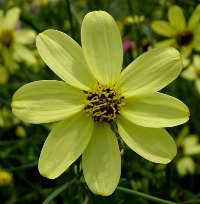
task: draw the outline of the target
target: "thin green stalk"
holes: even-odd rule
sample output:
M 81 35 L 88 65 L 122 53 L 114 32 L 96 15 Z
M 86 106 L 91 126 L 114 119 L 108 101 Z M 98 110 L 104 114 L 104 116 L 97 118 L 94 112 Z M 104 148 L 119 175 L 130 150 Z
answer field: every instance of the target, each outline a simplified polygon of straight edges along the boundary
M 63 185 L 51 194 L 49 194 L 51 195 L 47 197 L 43 203 L 44 204 L 48 204 L 49 203 L 57 196 L 71 185 L 76 181 L 76 178 L 75 178 L 71 180 L 70 181 Z
M 5 170 L 13 171 L 25 169 L 30 168 L 37 166 L 38 162 L 33 162 L 28 164 L 27 164 L 15 167 L 11 167 Z
M 200 203 L 200 199 L 196 199 L 198 200 L 193 200 L 184 202 L 181 204 L 195 204 Z
M 73 4 L 69 5 L 71 6 L 70 9 L 71 7 L 71 12 L 73 16 L 77 23 L 78 23 L 79 27 L 81 27 L 82 21 L 82 20 L 79 16 L 74 5 Z
M 116 190 L 132 195 L 134 195 L 134 196 L 143 198 L 147 200 L 153 201 L 154 203 L 169 204 L 176 204 L 176 203 L 166 200 L 162 199 L 146 194 L 132 190 L 125 188 L 121 187 L 117 187 Z
M 71 30 L 71 35 L 73 39 L 74 37 L 74 29 L 72 16 L 71 7 L 70 0 L 66 0 L 68 13 L 69 15 L 70 26 Z
M 105 5 L 105 11 L 109 12 L 110 4 L 111 1 L 110 0 L 106 0 Z
M 167 199 L 170 199 L 171 198 L 170 193 L 171 195 L 171 164 L 170 163 L 166 165 L 166 193 Z

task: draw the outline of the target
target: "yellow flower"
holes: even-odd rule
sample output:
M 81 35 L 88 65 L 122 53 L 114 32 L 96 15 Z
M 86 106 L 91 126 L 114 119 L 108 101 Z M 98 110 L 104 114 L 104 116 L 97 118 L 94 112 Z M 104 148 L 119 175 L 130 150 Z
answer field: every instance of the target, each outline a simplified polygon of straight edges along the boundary
M 176 48 L 178 47 L 181 48 L 181 52 L 184 56 L 188 56 L 194 48 L 196 51 L 200 51 L 200 4 L 195 10 L 189 19 L 188 24 L 186 24 L 186 21 L 181 8 L 177 6 L 173 6 L 169 9 L 168 14 L 168 16 L 169 22 L 168 22 L 161 20 L 154 21 L 152 24 L 152 29 L 157 33 L 166 37 L 169 37 L 170 39 L 162 41 L 162 42 L 156 44 L 156 46 L 172 46 Z
M 28 29 L 15 30 L 17 22 L 19 21 L 20 9 L 15 7 L 15 8 L 10 9 L 4 17 L 3 12 L 4 11 L 0 10 L 0 50 L 2 54 L 2 56 L 5 61 L 5 63 L 12 65 L 11 61 L 13 61 L 13 57 L 16 61 L 25 61 L 32 64 L 36 62 L 36 60 L 31 51 L 27 49 L 24 45 L 26 45 L 34 42 L 36 35 L 35 31 Z
M 180 73 L 182 66 L 179 52 L 173 48 L 165 47 L 154 49 L 142 55 L 133 62 L 122 72 L 123 54 L 122 43 L 119 30 L 113 18 L 107 13 L 103 11 L 95 11 L 86 15 L 83 21 L 81 32 L 82 48 L 66 34 L 55 30 L 46 30 L 37 37 L 36 42 L 37 48 L 41 56 L 46 63 L 63 81 L 47 80 L 32 82 L 22 87 L 14 94 L 12 103 L 13 113 L 24 121 L 35 123 L 46 123 L 60 121 L 52 130 L 43 147 L 39 161 L 39 171 L 45 177 L 53 179 L 61 175 L 82 153 L 82 161 L 84 177 L 89 187 L 94 193 L 102 195 L 110 195 L 115 189 L 119 181 L 121 169 L 121 159 L 117 139 L 109 124 L 112 120 L 117 124 L 119 133 L 128 146 L 141 156 L 153 162 L 166 164 L 171 161 L 176 154 L 176 146 L 174 141 L 171 137 L 163 128 L 178 125 L 184 123 L 188 120 L 189 112 L 188 108 L 179 100 L 170 96 L 157 92 L 175 79 Z
M 178 160 L 176 164 L 176 167 L 178 172 L 180 176 L 184 176 L 188 174 L 194 174 L 195 170 L 195 163 L 193 159 L 191 157 L 187 156 L 185 157 L 184 157 Z
M 193 80 L 195 83 L 197 90 L 199 93 L 200 95 L 200 56 L 198 55 L 194 55 L 193 60 L 193 62 L 187 69 L 182 72 L 181 76 L 186 79 L 189 80 Z
M 9 186 L 12 181 L 12 176 L 9 172 L 2 170 L 0 170 L 0 187 L 5 187 Z
M 189 136 L 189 132 L 188 127 L 185 127 L 178 136 L 177 141 L 177 146 L 182 150 L 183 156 L 177 161 L 176 166 L 178 172 L 180 176 L 184 176 L 189 173 L 192 174 L 194 174 L 196 166 L 195 162 L 192 157 L 194 155 L 198 155 L 200 152 L 200 147 L 199 140 L 198 136 L 194 134 L 190 135 Z

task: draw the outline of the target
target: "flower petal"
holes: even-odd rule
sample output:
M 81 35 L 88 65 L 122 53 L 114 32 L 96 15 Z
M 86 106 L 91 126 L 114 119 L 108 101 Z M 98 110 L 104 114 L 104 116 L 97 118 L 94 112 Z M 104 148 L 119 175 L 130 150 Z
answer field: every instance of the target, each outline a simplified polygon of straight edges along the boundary
M 91 140 L 90 140 L 89 144 L 83 154 L 82 160 L 83 170 L 84 175 L 86 182 L 93 193 L 98 194 L 105 196 L 112 194 L 116 187 L 118 183 L 120 178 L 121 168 L 121 160 L 119 148 L 117 140 L 108 123 L 98 122 L 100 123 L 96 123 Z
M 123 117 L 120 117 L 118 123 L 118 127 L 119 133 L 122 138 L 125 142 L 130 148 L 141 156 L 148 160 L 153 162 L 165 164 L 170 162 L 175 156 L 177 152 L 175 143 L 171 136 L 167 133 L 167 131 L 161 128 L 148 128 L 136 125 L 132 123 Z
M 189 46 L 182 46 L 180 50 L 180 51 L 182 58 L 188 58 L 192 52 L 192 48 L 193 50 L 192 45 L 187 45 Z
M 47 30 L 37 36 L 36 41 L 36 45 L 40 55 L 48 66 L 62 79 L 71 85 L 81 89 L 86 90 L 93 87 L 96 82 L 88 67 L 83 54 L 82 48 L 71 38 L 67 35 L 61 32 L 54 30 Z
M 84 93 L 78 89 L 71 86 L 64 82 L 52 80 L 50 81 L 41 80 L 43 81 L 37 81 L 27 84 L 22 87 L 14 94 L 13 99 L 12 105 L 13 113 L 22 120 L 32 123 L 45 123 L 57 121 L 68 117 L 80 111 L 84 108 Z
M 181 73 L 181 75 L 182 77 L 188 80 L 194 80 L 196 78 L 196 74 L 195 67 L 192 65 L 191 65 Z
M 199 94 L 200 94 L 200 79 L 196 79 L 195 82 L 196 88 Z
M 39 160 L 39 170 L 41 174 L 45 177 L 52 179 L 56 178 L 64 172 L 83 152 L 88 144 L 91 137 L 94 123 L 92 117 L 85 115 L 87 114 L 83 111 L 77 115 L 71 117 L 60 122 L 55 126 L 46 140 L 43 147 Z
M 200 68 L 200 56 L 198 55 L 194 55 L 193 60 L 194 67 L 198 69 Z
M 193 41 L 193 47 L 196 51 L 200 52 L 200 40 L 199 35 L 197 38 L 196 36 L 194 40 Z
M 168 22 L 160 20 L 156 20 L 158 21 L 154 21 L 151 26 L 153 30 L 157 33 L 166 37 L 171 37 L 175 36 L 177 31 L 176 32 L 176 28 L 175 30 Z
M 14 30 L 16 26 L 18 21 L 19 21 L 20 11 L 20 9 L 16 7 L 12 8 L 11 8 L 6 14 L 4 18 L 3 24 L 3 28 Z
M 16 61 L 24 61 L 30 64 L 34 64 L 36 63 L 36 59 L 32 52 L 30 52 L 32 51 L 28 49 L 22 45 L 18 44 L 17 43 L 14 49 L 14 57 Z
M 200 5 L 198 5 L 194 11 L 189 19 L 188 24 L 188 28 L 193 30 L 194 29 L 195 30 L 197 25 L 199 24 L 200 16 Z
M 143 92 L 147 92 L 146 93 L 160 90 L 174 80 L 180 73 L 183 65 L 180 57 L 180 53 L 174 48 L 168 47 L 162 47 L 160 48 L 156 48 L 149 51 L 143 54 L 135 60 L 122 72 L 121 77 L 119 82 L 119 86 L 123 89 L 125 96 L 128 96 Z
M 173 6 L 169 9 L 168 14 L 169 21 L 171 25 L 171 26 L 180 31 L 184 29 L 186 27 L 186 23 L 185 18 L 183 14 L 183 12 L 181 8 L 175 5 L 176 6 Z
M 81 32 L 81 37 L 84 54 L 89 67 L 100 83 L 107 84 L 111 84 L 116 82 L 119 77 L 122 66 L 123 58 L 123 54 L 122 43 L 120 33 L 115 21 L 109 14 L 103 11 L 94 11 L 86 15 L 83 21 Z
M 0 84 L 6 84 L 7 83 L 9 79 L 9 75 L 6 68 L 0 64 Z
M 189 111 L 186 105 L 177 99 L 175 98 L 161 93 L 155 92 L 156 93 L 144 94 L 146 95 L 141 95 L 130 97 L 124 100 L 125 105 L 123 107 L 121 111 L 121 114 L 133 123 L 146 127 L 160 128 L 161 127 L 170 127 L 182 124 L 186 122 L 188 120 L 189 116 Z
M 4 19 L 3 10 L 0 9 L 0 29 L 2 29 L 3 25 L 3 23 L 2 23 Z
M 184 176 L 188 174 L 192 174 L 193 175 L 195 171 L 196 165 L 193 159 L 191 158 L 193 157 L 185 156 L 181 158 L 177 161 L 176 166 L 178 172 L 180 176 Z
M 18 43 L 23 44 L 27 45 L 25 44 L 30 44 L 34 42 L 36 38 L 36 34 L 37 35 L 35 31 L 31 29 L 23 29 L 15 31 L 15 38 L 17 42 Z
M 170 39 L 169 39 L 158 42 L 155 43 L 155 47 L 168 46 L 176 47 L 176 42 L 174 38 Z

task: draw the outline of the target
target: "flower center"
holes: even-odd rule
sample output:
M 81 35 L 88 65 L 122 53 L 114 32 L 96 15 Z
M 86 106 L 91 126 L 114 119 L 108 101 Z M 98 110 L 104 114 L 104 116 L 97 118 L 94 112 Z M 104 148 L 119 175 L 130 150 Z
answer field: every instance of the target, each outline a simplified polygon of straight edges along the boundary
M 189 45 L 192 41 L 194 37 L 194 33 L 192 31 L 188 30 L 183 30 L 183 31 L 177 34 L 176 37 L 177 44 L 180 46 L 185 46 Z
M 13 31 L 8 29 L 3 29 L 5 30 L 1 30 L 0 33 L 0 42 L 3 46 L 8 47 L 9 47 L 13 44 L 14 38 L 14 33 Z
M 98 84 L 97 85 L 93 90 L 86 92 L 86 98 L 87 96 L 85 110 L 91 115 L 95 122 L 96 121 L 113 121 L 119 114 L 120 116 L 120 111 L 123 104 L 122 102 L 124 98 L 120 92 L 116 91 L 115 86 L 110 86 Z

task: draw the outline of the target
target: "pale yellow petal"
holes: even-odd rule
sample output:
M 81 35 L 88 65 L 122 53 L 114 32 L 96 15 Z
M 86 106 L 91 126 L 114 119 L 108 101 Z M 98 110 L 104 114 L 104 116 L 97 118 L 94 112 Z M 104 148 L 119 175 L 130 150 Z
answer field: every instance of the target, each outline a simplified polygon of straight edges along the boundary
M 195 163 L 191 157 L 184 157 L 180 159 L 179 159 L 176 164 L 176 167 L 178 172 L 180 176 L 184 176 L 188 174 L 194 174 L 195 170 Z
M 151 26 L 153 30 L 157 33 L 166 37 L 171 37 L 175 36 L 177 32 L 176 29 L 173 28 L 168 22 L 160 20 L 156 20 L 158 21 L 154 21 Z
M 80 90 L 71 86 L 64 82 L 52 80 L 47 81 L 43 80 L 41 81 L 37 81 L 27 84 L 22 87 L 15 93 L 13 97 L 12 108 L 14 114 L 19 118 L 27 122 L 34 123 L 45 123 L 57 121 L 71 116 L 82 110 L 84 107 L 84 101 L 85 97 L 83 92 Z
M 176 6 L 173 6 L 169 9 L 168 14 L 169 21 L 172 27 L 180 31 L 184 29 L 186 27 L 186 23 L 185 18 L 183 14 L 183 12 L 181 8 L 175 5 Z
M 182 58 L 186 58 L 189 57 L 192 52 L 192 45 L 188 45 L 190 46 L 182 46 L 180 50 L 181 56 Z
M 60 122 L 55 126 L 46 140 L 41 153 L 39 160 L 39 172 L 45 177 L 52 179 L 56 178 L 64 172 L 83 152 L 88 144 L 90 140 L 93 128 L 94 122 L 91 117 L 86 115 L 87 114 L 83 111 L 77 115 L 71 117 Z
M 120 178 L 121 168 L 121 160 L 120 153 L 117 140 L 108 123 L 97 122 L 94 129 L 92 137 L 85 151 L 84 151 L 82 159 L 83 171 L 86 182 L 93 193 L 105 196 L 111 195 L 116 188 Z
M 11 8 L 9 11 L 8 10 L 4 18 L 3 24 L 3 28 L 14 30 L 19 20 L 20 13 L 20 9 L 16 7 Z
M 196 51 L 200 52 L 200 36 L 196 37 L 195 38 L 193 41 L 193 47 Z
M 163 41 L 157 42 L 154 44 L 155 47 L 168 46 L 176 47 L 176 42 L 174 38 L 170 39 L 164 40 Z
M 200 94 L 200 78 L 196 79 L 195 82 L 196 88 L 199 94 Z
M 4 67 L 0 65 L 0 84 L 6 84 L 7 83 L 9 79 L 9 75 L 5 67 Z
M 192 65 L 191 65 L 181 73 L 181 75 L 182 77 L 188 80 L 194 80 L 196 78 L 196 74 L 195 67 Z
M 157 92 L 149 94 L 148 94 L 129 97 L 123 101 L 126 104 L 122 107 L 121 114 L 123 116 L 133 123 L 146 127 L 160 128 L 161 127 L 170 127 L 179 125 L 185 123 L 189 118 L 189 110 L 186 105 L 177 99 L 173 97 Z
M 134 95 L 139 93 L 146 92 L 148 93 L 153 91 L 157 91 L 161 89 L 170 83 L 177 78 L 180 73 L 183 66 L 180 56 L 180 54 L 175 48 L 167 47 L 163 47 L 159 48 L 155 48 L 143 54 L 135 60 L 122 72 L 121 77 L 119 83 L 119 87 L 121 87 L 124 92 L 123 94 L 126 96 Z
M 20 44 L 16 44 L 16 45 L 14 49 L 14 57 L 16 61 L 24 61 L 30 64 L 34 64 L 36 63 L 36 59 L 32 52 L 24 46 Z
M 116 23 L 112 17 L 107 13 L 103 11 L 94 11 L 86 15 L 83 21 L 81 32 L 81 37 L 84 54 L 89 67 L 96 77 L 99 82 L 105 84 L 111 84 L 116 82 L 119 77 L 122 66 L 123 58 L 123 52 L 121 38 L 119 30 Z
M 200 69 L 200 55 L 194 55 L 193 58 L 193 64 L 196 69 Z
M 23 29 L 15 31 L 15 38 L 17 42 L 18 43 L 27 45 L 25 44 L 31 44 L 35 42 L 36 36 L 37 35 L 35 31 L 31 29 Z
M 38 35 L 36 41 L 36 45 L 40 55 L 47 65 L 62 79 L 73 86 L 86 90 L 93 87 L 96 82 L 95 78 L 93 76 L 89 70 L 83 54 L 82 48 L 71 38 L 67 35 L 61 32 L 54 30 L 47 30 L 42 33 Z
M 194 31 L 193 29 L 195 36 L 195 37 L 200 38 L 200 34 L 199 36 L 200 32 L 200 21 L 197 26 L 196 26 Z
M 188 24 L 188 28 L 193 30 L 194 29 L 195 30 L 197 25 L 199 24 L 200 18 L 200 5 L 198 5 L 194 11 L 189 19 Z
M 175 156 L 177 152 L 175 143 L 171 136 L 164 129 L 158 128 L 148 128 L 136 125 L 132 123 L 123 117 L 120 117 L 119 121 L 118 122 L 118 127 L 119 133 L 122 138 L 129 147 L 138 154 L 148 160 L 156 163 L 160 163 L 165 164 L 170 162 Z
M 199 155 L 200 153 L 200 146 L 199 139 L 197 135 L 191 135 L 187 137 L 184 140 L 183 148 L 185 156 L 186 155 L 196 155 L 194 154 Z
M 3 10 L 0 10 L 0 29 L 2 29 L 3 25 L 4 15 L 3 14 Z

